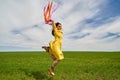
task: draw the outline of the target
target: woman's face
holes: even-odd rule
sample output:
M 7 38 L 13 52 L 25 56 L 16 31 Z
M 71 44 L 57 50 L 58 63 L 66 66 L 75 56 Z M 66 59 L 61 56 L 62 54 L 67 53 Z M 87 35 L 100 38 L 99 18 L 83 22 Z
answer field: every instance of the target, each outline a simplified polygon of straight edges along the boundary
M 58 30 L 61 30 L 62 29 L 62 25 L 60 24 L 57 25 L 59 26 L 56 26 Z

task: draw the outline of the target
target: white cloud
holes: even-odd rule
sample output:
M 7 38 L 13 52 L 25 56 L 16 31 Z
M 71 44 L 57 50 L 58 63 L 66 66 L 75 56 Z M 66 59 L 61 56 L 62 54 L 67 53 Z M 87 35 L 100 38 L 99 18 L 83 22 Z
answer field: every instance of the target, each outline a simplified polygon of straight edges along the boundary
M 92 33 L 90 34 L 91 35 L 82 39 L 72 40 L 68 41 L 70 42 L 66 41 L 65 44 L 71 44 L 71 46 L 69 46 L 69 50 L 86 50 L 84 51 L 88 50 L 103 51 L 119 51 L 120 47 L 119 40 L 120 42 L 120 38 L 117 39 L 111 42 L 110 40 L 114 37 L 107 38 L 105 39 L 101 39 L 99 38 L 105 35 L 105 34 L 109 32 L 118 33 L 120 29 L 120 17 L 116 17 L 118 18 L 115 18 L 113 22 L 104 24 L 104 25 L 98 27 L 98 28 L 90 30 L 88 29 L 87 31 L 86 29 L 81 32 L 79 32 L 72 35 L 87 33 L 86 32 Z M 67 45 L 66 47 L 68 47 Z M 69 43 L 66 43 L 67 42 Z

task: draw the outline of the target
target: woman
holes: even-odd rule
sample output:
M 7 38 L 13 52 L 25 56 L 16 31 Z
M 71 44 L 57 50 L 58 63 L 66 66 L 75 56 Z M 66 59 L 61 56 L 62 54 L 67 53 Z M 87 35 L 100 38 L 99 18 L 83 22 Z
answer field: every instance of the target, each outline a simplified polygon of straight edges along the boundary
M 54 40 L 52 41 L 50 41 L 49 46 L 49 47 L 44 46 L 41 48 L 44 48 L 50 55 L 53 60 L 54 60 L 52 65 L 49 69 L 50 74 L 53 76 L 55 75 L 54 70 L 55 66 L 60 62 L 60 60 L 64 59 L 64 56 L 61 49 L 62 49 L 62 35 L 63 37 L 62 27 L 61 23 L 58 22 L 56 23 L 55 24 L 53 20 L 49 20 L 52 22 L 52 26 L 53 30 L 52 31 L 52 35 L 54 36 Z

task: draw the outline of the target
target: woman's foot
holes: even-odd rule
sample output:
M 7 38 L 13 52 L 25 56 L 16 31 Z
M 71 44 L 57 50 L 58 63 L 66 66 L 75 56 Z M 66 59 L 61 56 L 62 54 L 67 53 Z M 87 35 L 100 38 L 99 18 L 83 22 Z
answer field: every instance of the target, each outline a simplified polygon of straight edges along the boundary
M 49 47 L 47 46 L 42 46 L 43 50 L 44 48 L 46 52 L 49 52 Z
M 50 68 L 48 69 L 50 70 L 48 70 L 51 75 L 54 76 L 55 75 L 54 70 L 52 67 Z

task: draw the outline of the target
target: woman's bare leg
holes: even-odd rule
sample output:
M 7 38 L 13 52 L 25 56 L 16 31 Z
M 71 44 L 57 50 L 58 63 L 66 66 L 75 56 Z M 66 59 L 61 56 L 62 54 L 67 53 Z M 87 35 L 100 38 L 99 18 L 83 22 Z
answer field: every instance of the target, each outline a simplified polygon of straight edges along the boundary
M 43 49 L 47 52 L 49 52 L 49 46 L 42 46 Z
M 54 75 L 54 70 L 56 66 L 56 65 L 61 61 L 56 59 L 54 60 L 52 65 L 49 69 L 50 74 L 54 76 L 55 74 Z
M 49 68 L 50 75 L 51 74 L 52 76 L 56 75 L 54 73 L 54 69 L 56 66 L 60 61 L 61 60 L 57 60 L 55 56 L 51 54 L 49 50 L 51 48 L 49 47 L 43 46 L 41 47 L 47 51 L 45 52 L 48 52 L 50 56 L 53 60 L 52 66 Z
M 54 69 L 56 66 L 60 61 L 61 60 L 56 60 L 58 59 L 54 60 L 52 66 L 50 66 Z

